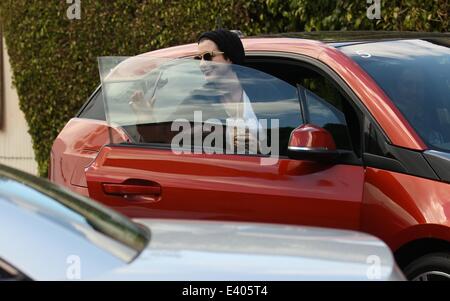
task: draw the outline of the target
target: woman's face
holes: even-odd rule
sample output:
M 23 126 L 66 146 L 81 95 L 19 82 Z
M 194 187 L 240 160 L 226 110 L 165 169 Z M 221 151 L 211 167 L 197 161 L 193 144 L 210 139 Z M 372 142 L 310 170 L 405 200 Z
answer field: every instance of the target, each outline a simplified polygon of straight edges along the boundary
M 207 81 L 212 81 L 216 82 L 222 78 L 223 78 L 226 73 L 230 70 L 229 66 L 232 62 L 227 58 L 225 58 L 223 54 L 217 54 L 213 56 L 211 61 L 206 61 L 202 59 L 200 63 L 200 67 Z M 198 45 L 198 54 L 202 54 L 206 52 L 211 52 L 216 53 L 220 51 L 216 43 L 207 39 L 203 39 Z
M 203 39 L 198 45 L 198 53 L 211 52 L 220 52 L 219 48 L 218 47 L 215 42 L 212 41 L 207 39 Z M 230 59 L 225 59 L 224 55 L 223 54 L 219 54 L 215 56 L 212 59 L 213 62 L 222 63 L 231 63 Z

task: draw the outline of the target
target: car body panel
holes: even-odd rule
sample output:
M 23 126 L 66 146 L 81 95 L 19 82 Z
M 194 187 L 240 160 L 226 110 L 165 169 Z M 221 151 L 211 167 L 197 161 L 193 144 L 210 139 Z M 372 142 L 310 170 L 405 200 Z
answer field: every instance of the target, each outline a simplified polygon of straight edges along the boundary
M 81 269 L 81 277 L 97 277 L 106 270 L 110 270 L 125 265 L 123 261 L 95 245 L 83 237 L 92 233 L 65 219 L 60 215 L 56 215 L 52 212 L 41 212 L 29 201 L 40 197 L 32 189 L 26 190 L 24 186 L 12 181 L 9 183 L 5 182 L 0 185 L 0 257 L 32 279 L 41 280 L 76 280 L 77 274 L 76 270 L 79 265 Z M 116 242 L 96 234 L 91 235 L 90 239 L 102 240 L 103 243 L 116 244 Z M 19 196 L 11 192 L 18 189 L 23 189 Z M 26 195 L 26 199 L 21 198 Z
M 361 215 L 361 230 L 383 238 L 394 250 L 412 240 L 431 237 L 443 240 L 450 241 L 450 193 L 449 184 L 379 169 L 368 167 L 366 171 L 363 208 Z
M 359 224 L 364 173 L 362 166 L 320 164 L 306 161 L 282 159 L 273 165 L 261 165 L 261 157 L 254 156 L 189 154 L 177 155 L 169 149 L 151 149 L 120 146 L 105 146 L 93 164 L 87 168 L 86 174 L 90 196 L 95 199 L 100 199 L 104 203 L 129 216 L 136 217 L 157 217 L 235 220 L 314 225 L 352 229 L 359 229 Z M 147 201 L 106 194 L 102 185 L 106 183 L 126 183 L 134 180 L 147 181 L 158 184 L 163 188 L 160 195 Z
M 396 267 L 394 259 L 386 245 L 374 237 L 356 232 L 308 227 L 298 227 L 264 224 L 242 223 L 231 223 L 180 220 L 174 221 L 151 219 L 138 219 L 135 221 L 151 229 L 152 239 L 146 250 L 142 252 L 138 258 L 129 265 L 114 270 L 99 277 L 100 280 L 118 280 L 122 279 L 137 280 L 219 281 L 232 279 L 238 281 L 297 280 L 354 280 L 358 281 L 373 280 L 402 280 L 403 276 Z M 371 272 L 376 265 L 376 273 Z
M 88 197 L 87 185 L 85 175 L 85 168 L 91 164 L 102 147 L 110 140 L 110 127 L 106 121 L 78 118 L 72 118 L 65 126 L 53 143 L 49 176 L 51 181 L 69 188 L 73 191 Z M 125 141 L 129 138 L 119 129 L 113 129 L 111 132 L 115 137 L 115 141 Z

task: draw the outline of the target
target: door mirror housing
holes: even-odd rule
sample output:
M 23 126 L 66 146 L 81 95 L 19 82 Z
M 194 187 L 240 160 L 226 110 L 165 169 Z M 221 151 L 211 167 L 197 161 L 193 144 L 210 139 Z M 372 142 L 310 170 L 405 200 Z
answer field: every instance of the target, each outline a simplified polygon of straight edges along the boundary
M 292 131 L 291 134 L 288 147 L 288 154 L 289 158 L 323 162 L 328 162 L 336 160 L 339 156 L 339 152 L 336 148 L 335 142 L 332 136 L 326 129 L 310 124 L 304 124 Z

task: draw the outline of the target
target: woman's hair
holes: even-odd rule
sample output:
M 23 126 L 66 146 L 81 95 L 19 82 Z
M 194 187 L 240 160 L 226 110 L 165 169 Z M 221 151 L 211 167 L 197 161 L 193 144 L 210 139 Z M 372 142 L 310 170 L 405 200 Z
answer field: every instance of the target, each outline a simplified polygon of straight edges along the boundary
M 213 41 L 218 47 L 220 51 L 224 53 L 224 57 L 230 59 L 233 64 L 243 65 L 245 58 L 245 53 L 243 45 L 238 35 L 228 30 L 224 29 L 217 29 L 219 30 L 210 31 L 202 33 L 198 39 L 198 43 L 206 39 Z

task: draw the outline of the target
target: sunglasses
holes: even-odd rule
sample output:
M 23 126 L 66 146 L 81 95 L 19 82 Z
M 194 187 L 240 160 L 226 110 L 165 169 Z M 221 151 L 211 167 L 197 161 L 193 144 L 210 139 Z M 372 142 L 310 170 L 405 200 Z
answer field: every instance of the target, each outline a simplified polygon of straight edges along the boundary
M 204 52 L 195 56 L 194 59 L 199 60 L 211 61 L 213 57 L 218 56 L 216 55 L 224 54 L 224 52 L 216 51 L 208 51 Z

